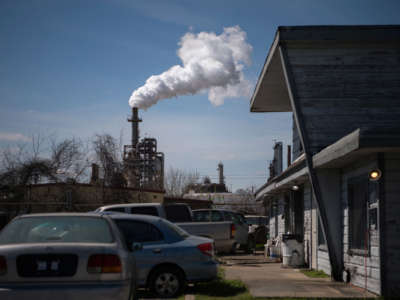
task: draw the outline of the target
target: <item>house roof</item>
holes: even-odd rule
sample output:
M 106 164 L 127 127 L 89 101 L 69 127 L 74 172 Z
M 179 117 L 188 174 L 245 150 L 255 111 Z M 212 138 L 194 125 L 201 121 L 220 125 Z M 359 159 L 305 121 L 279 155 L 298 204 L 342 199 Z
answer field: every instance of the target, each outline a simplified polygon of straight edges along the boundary
M 304 182 L 308 177 L 308 167 L 306 166 L 305 155 L 303 154 L 295 161 L 285 170 L 280 174 L 271 179 L 256 191 L 256 201 L 260 201 L 266 195 L 273 195 L 279 193 L 283 190 L 289 189 L 295 184 L 300 184 Z
M 313 166 L 316 168 L 339 168 L 349 163 L 349 162 L 371 153 L 384 152 L 400 151 L 400 126 L 397 128 L 360 128 L 347 135 L 320 151 L 313 156 Z
M 286 85 L 285 74 L 285 69 L 282 65 L 282 54 L 280 50 L 280 45 L 286 45 L 298 47 L 302 47 L 307 46 L 307 48 L 318 47 L 330 47 L 335 44 L 374 43 L 378 43 L 382 42 L 400 44 L 400 25 L 360 25 L 358 26 L 282 26 L 278 27 L 274 40 L 270 48 L 250 102 L 250 112 L 288 112 L 292 111 L 289 95 L 290 91 Z
M 340 168 L 355 160 L 373 153 L 384 152 L 400 152 L 400 125 L 399 128 L 360 128 L 347 135 L 313 155 L 313 164 L 314 168 Z M 277 194 L 289 189 L 295 184 L 299 184 L 307 180 L 308 176 L 308 168 L 306 165 L 304 154 L 283 172 L 269 181 L 256 191 L 256 200 L 260 200 L 265 196 Z

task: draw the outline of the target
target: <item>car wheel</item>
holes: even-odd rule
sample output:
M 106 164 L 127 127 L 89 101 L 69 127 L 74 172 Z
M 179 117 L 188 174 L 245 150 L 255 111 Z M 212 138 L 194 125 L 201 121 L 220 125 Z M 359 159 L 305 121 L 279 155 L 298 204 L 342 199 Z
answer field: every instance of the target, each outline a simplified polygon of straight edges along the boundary
M 184 276 L 180 270 L 176 268 L 172 267 L 163 267 L 153 272 L 150 282 L 150 288 L 152 292 L 156 295 L 161 298 L 172 298 L 178 296 L 182 291 L 185 285 L 185 281 Z

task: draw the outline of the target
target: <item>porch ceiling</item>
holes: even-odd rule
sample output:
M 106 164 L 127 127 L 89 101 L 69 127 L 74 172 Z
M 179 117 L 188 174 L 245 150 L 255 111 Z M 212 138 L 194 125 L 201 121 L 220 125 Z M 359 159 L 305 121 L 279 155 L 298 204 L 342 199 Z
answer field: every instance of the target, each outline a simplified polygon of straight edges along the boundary
M 313 156 L 313 166 L 316 168 L 340 168 L 355 160 L 372 153 L 385 152 L 400 152 L 400 128 L 376 128 L 372 129 L 366 128 L 359 128 L 336 142 L 323 149 Z
M 304 155 L 303 155 L 294 163 L 287 169 L 282 173 L 274 178 L 258 190 L 256 192 L 256 201 L 260 201 L 266 197 L 275 195 L 281 193 L 286 190 L 290 190 L 294 185 L 298 185 L 303 183 L 308 180 L 308 176 L 309 172 L 308 168 L 305 163 L 305 159 Z
M 292 111 L 284 74 L 279 49 L 279 32 L 278 32 L 269 52 L 262 71 L 257 83 L 255 90 L 251 99 L 250 108 L 250 112 L 288 112 Z

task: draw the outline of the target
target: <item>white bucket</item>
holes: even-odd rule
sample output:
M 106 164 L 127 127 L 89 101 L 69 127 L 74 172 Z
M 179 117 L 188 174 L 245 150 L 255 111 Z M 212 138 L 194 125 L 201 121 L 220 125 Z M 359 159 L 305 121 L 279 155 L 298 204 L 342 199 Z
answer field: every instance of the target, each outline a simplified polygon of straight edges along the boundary
M 282 265 L 285 266 L 289 266 L 291 261 L 292 256 L 290 255 L 283 255 L 282 261 Z

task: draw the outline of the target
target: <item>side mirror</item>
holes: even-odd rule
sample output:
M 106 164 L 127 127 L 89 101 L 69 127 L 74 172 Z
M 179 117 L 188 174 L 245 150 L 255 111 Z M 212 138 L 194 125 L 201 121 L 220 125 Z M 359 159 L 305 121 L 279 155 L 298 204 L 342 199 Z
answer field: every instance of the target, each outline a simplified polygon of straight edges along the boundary
M 136 242 L 132 242 L 131 246 L 131 250 L 134 251 L 138 251 L 143 249 L 143 245 L 140 243 Z

